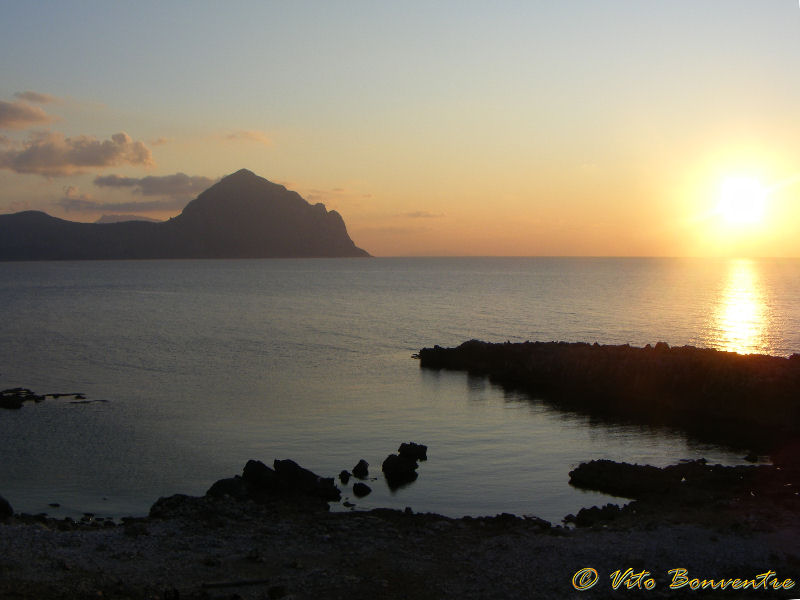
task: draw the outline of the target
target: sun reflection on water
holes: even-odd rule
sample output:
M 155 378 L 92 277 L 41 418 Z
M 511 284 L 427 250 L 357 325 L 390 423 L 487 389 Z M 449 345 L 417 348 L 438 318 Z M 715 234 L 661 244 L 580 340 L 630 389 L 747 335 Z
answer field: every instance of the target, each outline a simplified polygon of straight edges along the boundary
M 718 333 L 718 343 L 721 349 L 742 354 L 757 353 L 765 353 L 769 352 L 766 331 L 768 325 L 765 297 L 758 271 L 750 260 L 736 260 L 731 263 L 727 285 L 722 294 L 721 300 L 716 309 L 715 322 Z

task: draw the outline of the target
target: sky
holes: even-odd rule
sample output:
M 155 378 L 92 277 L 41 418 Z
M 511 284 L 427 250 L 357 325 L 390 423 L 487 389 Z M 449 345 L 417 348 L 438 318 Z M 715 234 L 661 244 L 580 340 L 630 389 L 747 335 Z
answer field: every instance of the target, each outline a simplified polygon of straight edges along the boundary
M 245 167 L 341 214 L 355 243 L 376 256 L 476 255 L 547 256 L 800 256 L 800 7 L 796 0 L 592 0 L 459 2 L 223 2 L 23 2 L 0 0 L 0 214 L 36 209 L 69 220 L 93 221 L 104 214 L 131 214 L 166 220 L 220 177 Z M 759 204 L 758 217 L 736 218 L 725 207 L 732 201 Z

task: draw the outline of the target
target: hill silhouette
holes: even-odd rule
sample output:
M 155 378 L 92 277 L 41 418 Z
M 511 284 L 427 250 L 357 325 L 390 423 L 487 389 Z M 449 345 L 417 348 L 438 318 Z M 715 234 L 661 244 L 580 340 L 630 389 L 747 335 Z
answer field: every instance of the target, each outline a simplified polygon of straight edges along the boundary
M 322 203 L 311 205 L 294 192 L 243 169 L 223 178 L 190 202 L 179 215 L 165 222 L 128 221 L 113 223 L 79 223 L 56 218 L 39 211 L 27 211 L 0 216 L 0 260 L 69 260 L 102 259 L 318 257 L 364 257 L 370 254 L 356 246 L 349 237 L 342 217 L 335 211 L 328 211 Z
M 104 214 L 94 222 L 100 224 L 114 223 L 128 221 L 162 222 L 160 220 L 136 215 L 113 214 L 109 215 Z

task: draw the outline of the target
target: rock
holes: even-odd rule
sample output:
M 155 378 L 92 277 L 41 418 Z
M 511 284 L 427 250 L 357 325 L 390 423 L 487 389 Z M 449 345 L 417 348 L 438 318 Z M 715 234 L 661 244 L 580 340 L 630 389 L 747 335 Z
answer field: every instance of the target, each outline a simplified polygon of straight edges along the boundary
M 266 492 L 275 491 L 278 486 L 278 478 L 276 472 L 265 465 L 263 462 L 255 460 L 248 460 L 243 469 L 242 478 L 253 491 L 260 492 Z
M 333 478 L 322 478 L 309 470 L 302 467 L 290 459 L 282 460 L 275 459 L 274 464 L 275 471 L 280 480 L 286 484 L 291 491 L 298 492 L 331 501 L 338 501 L 342 497 L 339 489 L 335 486 Z
M 382 465 L 382 470 L 391 489 L 395 489 L 405 484 L 415 481 L 418 476 L 416 470 L 418 466 L 415 460 L 400 456 L 396 454 L 390 454 L 384 461 Z
M 0 520 L 5 520 L 13 516 L 13 509 L 8 501 L 0 495 Z
M 423 461 L 427 460 L 427 447 L 428 446 L 412 442 L 402 443 L 398 449 L 398 453 L 401 457 L 408 458 L 415 460 Z
M 360 459 L 357 465 L 352 470 L 354 476 L 359 479 L 366 479 L 368 476 L 368 468 L 369 464 L 365 459 Z
M 28 401 L 41 402 L 45 397 L 38 395 L 26 388 L 17 387 L 0 391 L 0 408 L 15 410 L 21 409 L 23 402 Z
M 342 483 L 346 485 L 349 481 L 351 475 L 348 471 L 344 470 L 342 470 L 339 475 L 339 479 Z
M 601 508 L 596 506 L 589 508 L 583 508 L 578 512 L 577 516 L 569 515 L 564 518 L 564 522 L 574 522 L 577 527 L 587 527 L 617 518 L 621 514 L 621 510 L 618 505 L 609 503 Z
M 250 491 L 247 484 L 241 476 L 236 476 L 232 478 L 228 478 L 219 480 L 212 485 L 206 493 L 206 496 L 218 498 L 228 496 L 237 500 L 244 500 L 248 498 Z
M 367 485 L 361 482 L 358 482 L 353 485 L 353 494 L 357 497 L 361 498 L 371 493 L 372 489 Z
M 151 535 L 145 522 L 138 520 L 135 521 L 130 521 L 125 523 L 123 527 L 123 531 L 124 535 L 130 537 L 135 537 Z
M 281 585 L 274 585 L 269 588 L 267 592 L 269 600 L 278 600 L 287 596 L 287 591 L 285 586 Z

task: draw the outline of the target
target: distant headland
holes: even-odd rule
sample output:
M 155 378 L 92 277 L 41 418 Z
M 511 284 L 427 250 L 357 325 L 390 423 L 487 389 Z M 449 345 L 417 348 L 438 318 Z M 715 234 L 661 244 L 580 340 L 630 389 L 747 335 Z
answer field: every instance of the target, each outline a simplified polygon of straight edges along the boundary
M 368 257 L 368 253 L 355 245 L 349 236 L 343 218 L 335 211 L 328 211 L 322 203 L 311 205 L 298 194 L 243 169 L 223 178 L 190 202 L 179 215 L 165 222 L 130 221 L 113 223 L 79 223 L 56 218 L 39 211 L 27 211 L 0 216 L 0 260 L 89 260 L 114 259 L 206 258 Z

